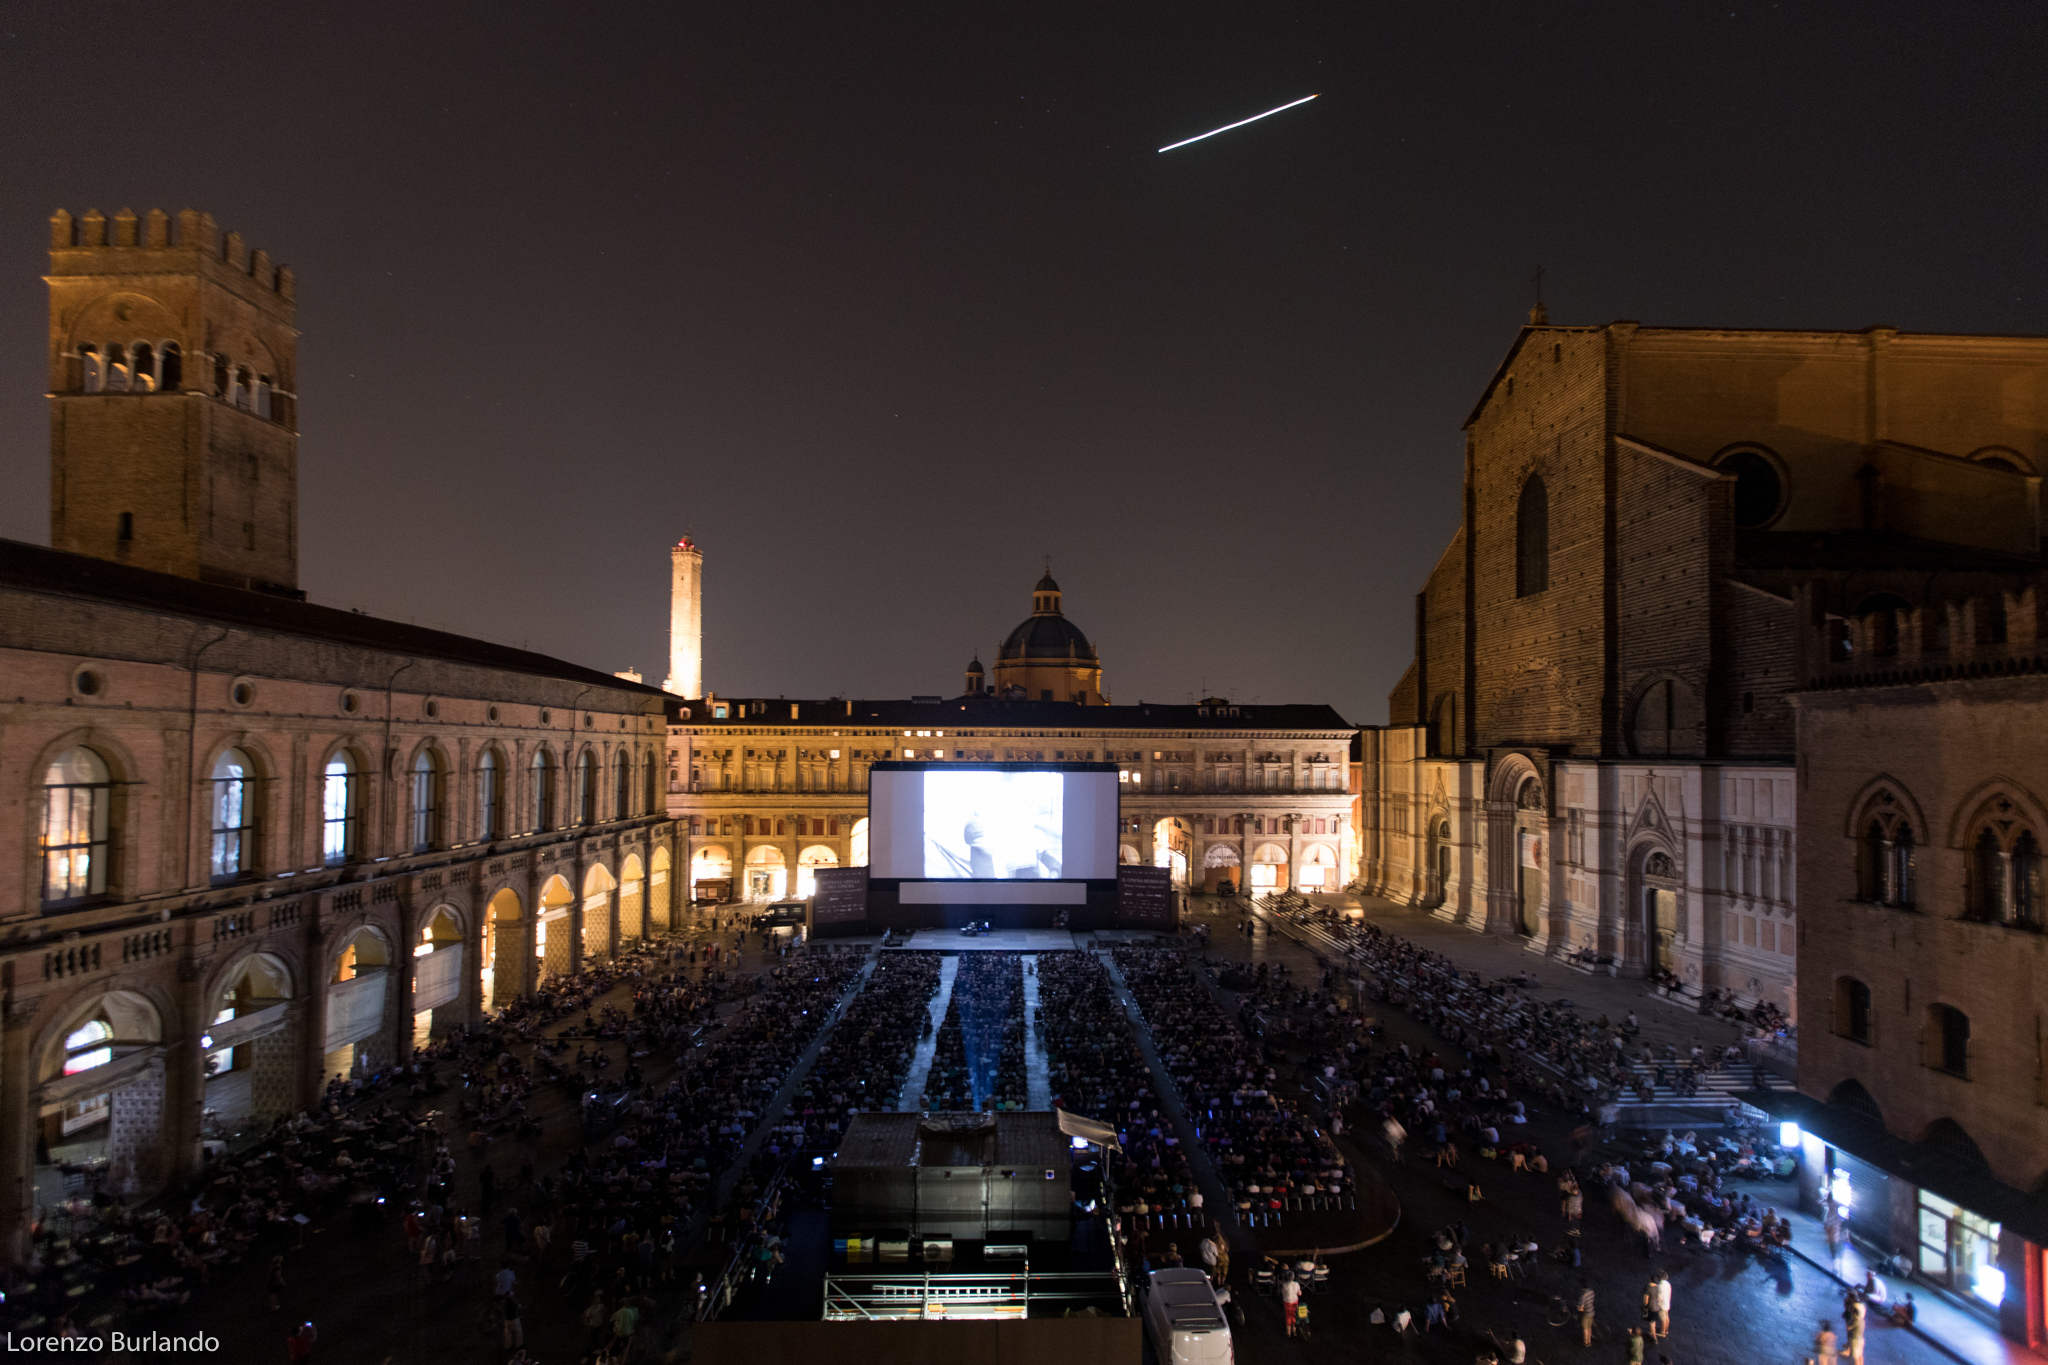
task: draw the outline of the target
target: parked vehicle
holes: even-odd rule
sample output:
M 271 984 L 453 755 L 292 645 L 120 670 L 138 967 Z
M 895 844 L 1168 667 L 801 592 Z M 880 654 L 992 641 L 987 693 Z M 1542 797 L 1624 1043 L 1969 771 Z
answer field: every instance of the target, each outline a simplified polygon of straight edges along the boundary
M 1234 1365 L 1234 1345 L 1220 1299 L 1203 1271 L 1189 1267 L 1152 1271 L 1143 1306 L 1144 1321 L 1160 1365 Z

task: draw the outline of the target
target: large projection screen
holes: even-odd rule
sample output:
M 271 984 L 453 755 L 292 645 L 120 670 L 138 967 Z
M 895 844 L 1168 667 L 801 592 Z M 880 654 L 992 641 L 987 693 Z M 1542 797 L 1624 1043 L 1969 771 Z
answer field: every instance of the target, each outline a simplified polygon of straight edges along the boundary
M 870 776 L 870 875 L 874 878 L 940 882 L 1005 884 L 1114 879 L 1117 875 L 1117 787 L 1115 770 L 1081 771 L 1051 767 L 960 765 L 874 769 Z M 1018 884 L 1016 900 L 1038 900 Z

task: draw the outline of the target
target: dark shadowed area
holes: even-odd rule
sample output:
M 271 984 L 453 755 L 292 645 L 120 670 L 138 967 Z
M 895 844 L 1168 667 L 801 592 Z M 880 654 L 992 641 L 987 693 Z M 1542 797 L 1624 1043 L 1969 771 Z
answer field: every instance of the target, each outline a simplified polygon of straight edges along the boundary
M 202 207 L 299 274 L 302 582 L 315 600 L 525 645 L 597 668 L 665 672 L 668 547 L 686 529 L 706 548 L 705 682 L 720 693 L 885 696 L 958 690 L 963 665 L 1020 619 L 1047 554 L 1119 700 L 1322 701 L 1371 722 L 1411 652 L 1412 598 L 1458 520 L 1462 422 L 1527 309 L 1538 263 L 1554 320 L 2036 333 L 2044 327 L 2044 12 L 2040 7 L 1724 4 L 1493 6 L 534 6 L 12 7 L 0 24 L 0 469 L 0 536 L 48 540 L 43 217 L 53 210 Z M 1165 156 L 1153 148 L 1318 90 L 1314 103 Z

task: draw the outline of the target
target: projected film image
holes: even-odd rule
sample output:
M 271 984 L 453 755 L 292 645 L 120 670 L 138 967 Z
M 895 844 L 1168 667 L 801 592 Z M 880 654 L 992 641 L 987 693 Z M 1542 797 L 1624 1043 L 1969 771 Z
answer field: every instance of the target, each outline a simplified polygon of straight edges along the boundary
M 1019 880 L 1061 878 L 1063 862 L 1063 781 L 1058 772 L 925 772 L 923 799 L 925 877 Z

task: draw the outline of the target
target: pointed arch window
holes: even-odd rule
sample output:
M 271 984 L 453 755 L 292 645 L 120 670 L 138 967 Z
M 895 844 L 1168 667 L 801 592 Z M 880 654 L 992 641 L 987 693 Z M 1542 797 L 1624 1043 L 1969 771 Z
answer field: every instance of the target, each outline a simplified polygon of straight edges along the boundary
M 2019 814 L 2010 798 L 2001 798 L 1987 810 L 1969 846 L 1968 918 L 2038 930 L 2048 926 L 2044 920 L 2042 855 L 2039 836 L 2019 820 Z
M 1540 476 L 1532 475 L 1524 485 L 1518 504 L 1516 522 L 1516 596 L 1525 597 L 1546 591 L 1548 586 L 1548 511 L 1547 490 Z

